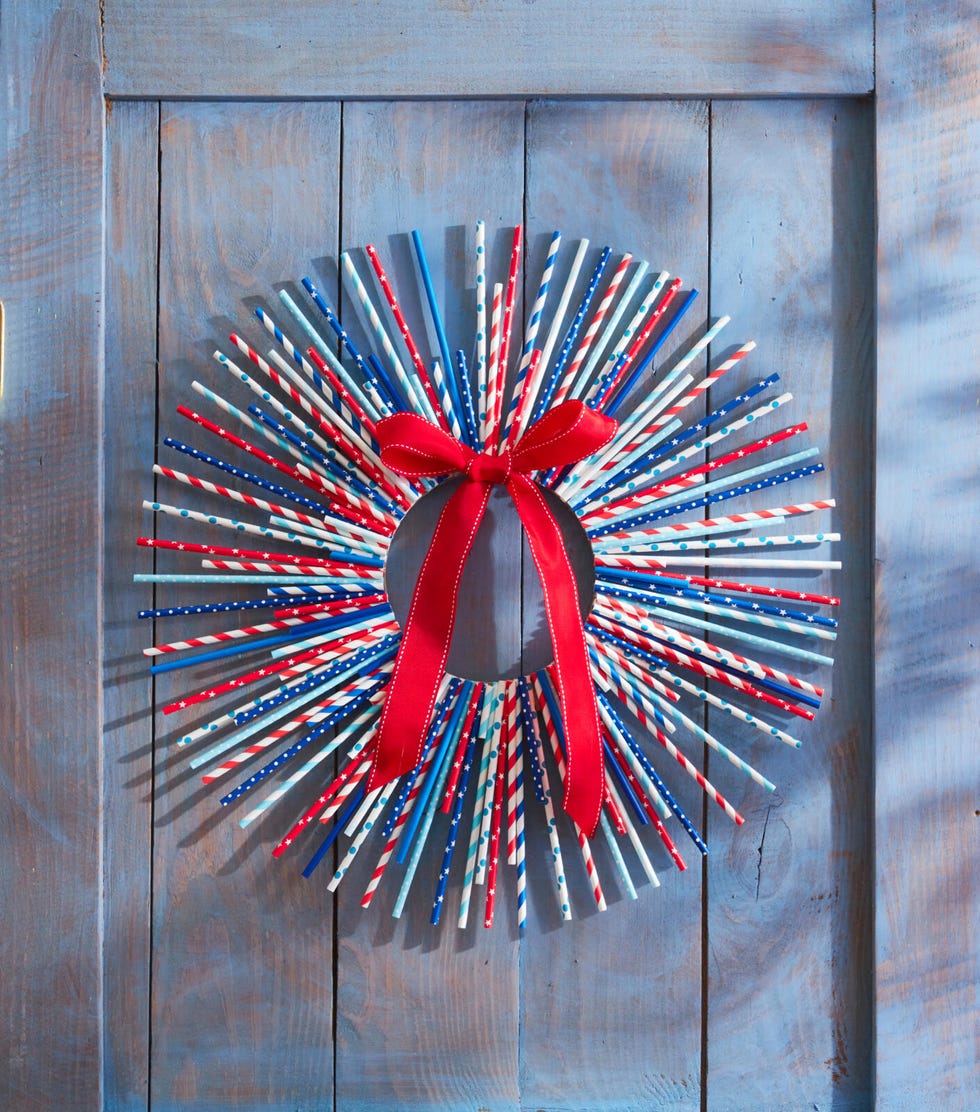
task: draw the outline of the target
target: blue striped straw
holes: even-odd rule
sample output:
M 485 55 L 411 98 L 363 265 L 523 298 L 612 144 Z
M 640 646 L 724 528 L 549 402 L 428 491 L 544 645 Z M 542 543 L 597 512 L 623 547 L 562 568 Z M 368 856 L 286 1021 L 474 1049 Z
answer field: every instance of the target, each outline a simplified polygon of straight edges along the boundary
M 545 411 L 556 389 L 572 351 L 577 337 L 588 311 L 611 254 L 611 249 L 607 246 L 602 251 L 584 294 L 567 333 L 557 360 L 546 381 L 544 392 L 538 397 L 534 410 L 532 422 L 538 420 Z

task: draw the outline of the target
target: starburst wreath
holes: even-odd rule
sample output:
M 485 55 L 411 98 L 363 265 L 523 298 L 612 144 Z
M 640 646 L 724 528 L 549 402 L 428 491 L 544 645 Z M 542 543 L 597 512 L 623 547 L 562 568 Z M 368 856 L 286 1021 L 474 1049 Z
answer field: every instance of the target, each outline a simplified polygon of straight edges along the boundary
M 792 747 L 800 744 L 784 727 L 792 716 L 811 720 L 823 689 L 760 658 L 832 663 L 810 647 L 835 639 L 837 598 L 722 577 L 741 569 L 824 569 L 837 562 L 791 559 L 793 548 L 840 539 L 835 533 L 779 533 L 787 519 L 833 508 L 833 500 L 778 505 L 715 517 L 715 505 L 811 476 L 823 469 L 814 447 L 779 455 L 807 429 L 802 422 L 757 436 L 753 427 L 787 404 L 773 373 L 703 416 L 705 395 L 754 348 L 748 342 L 700 378 L 690 369 L 729 320 L 719 319 L 664 372 L 653 375 L 654 360 L 697 296 L 642 262 L 604 248 L 576 307 L 572 304 L 588 242 L 579 241 L 564 287 L 551 284 L 562 236 L 554 232 L 519 354 L 513 339 L 522 234 L 516 227 L 506 283 L 488 287 L 484 222 L 475 234 L 475 355 L 452 357 L 420 236 L 411 244 L 439 355 L 427 363 L 410 331 L 376 250 L 366 246 L 366 281 L 348 252 L 340 256 L 344 281 L 381 355 L 363 355 L 311 280 L 303 279 L 308 305 L 279 294 L 297 344 L 263 307 L 255 313 L 279 346 L 264 358 L 237 334 L 230 337 L 250 371 L 218 351 L 215 359 L 256 398 L 246 412 L 196 381 L 194 391 L 233 420 L 238 433 L 182 405 L 179 413 L 239 457 L 235 463 L 169 437 L 165 446 L 229 477 L 230 487 L 158 463 L 154 474 L 245 508 L 248 520 L 152 501 L 147 510 L 257 537 L 254 549 L 141 537 L 138 544 L 203 556 L 204 573 L 136 575 L 141 582 L 256 586 L 261 597 L 142 611 L 147 619 L 255 610 L 272 612 L 270 621 L 160 644 L 146 650 L 155 673 L 262 653 L 262 662 L 163 708 L 165 714 L 241 691 L 246 700 L 180 737 L 206 784 L 229 784 L 220 804 L 263 795 L 238 821 L 246 828 L 300 784 L 321 793 L 283 834 L 274 857 L 309 840 L 308 877 L 343 833 L 329 889 L 335 890 L 374 834 L 375 864 L 360 902 L 368 907 L 394 857 L 399 887 L 393 914 L 400 916 L 426 846 L 443 858 L 430 907 L 438 924 L 454 868 L 460 880 L 457 922 L 465 928 L 479 887 L 490 927 L 501 862 L 516 868 L 516 923 L 526 925 L 525 799 L 543 809 L 557 903 L 566 920 L 573 914 L 564 854 L 581 854 L 584 878 L 600 911 L 606 904 L 591 844 L 604 839 L 621 893 L 636 899 L 637 867 L 654 888 L 660 883 L 638 828 L 650 826 L 679 870 L 685 868 L 671 820 L 703 855 L 708 848 L 654 766 L 662 749 L 735 824 L 744 820 L 684 752 L 704 743 L 766 791 L 774 784 L 690 717 L 703 702 Z M 502 483 L 512 496 L 540 576 L 555 662 L 529 676 L 483 682 L 446 674 L 459 578 L 492 487 Z M 402 627 L 385 592 L 385 561 L 400 520 L 423 494 L 452 475 L 459 485 L 442 512 Z M 591 611 L 582 619 L 567 553 L 541 488 L 556 492 L 575 513 L 593 549 L 596 584 Z

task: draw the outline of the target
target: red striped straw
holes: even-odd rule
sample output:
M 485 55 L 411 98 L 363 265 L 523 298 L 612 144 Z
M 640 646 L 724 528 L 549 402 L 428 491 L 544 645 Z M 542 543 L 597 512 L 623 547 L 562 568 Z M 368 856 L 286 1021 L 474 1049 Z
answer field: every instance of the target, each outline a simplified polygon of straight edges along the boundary
M 441 807 L 442 813 L 449 814 L 452 808 L 452 801 L 456 791 L 464 762 L 465 753 L 473 728 L 481 692 L 484 685 L 478 682 L 474 686 L 470 703 L 459 739 L 457 749 L 449 773 Z
M 386 601 L 387 597 L 384 592 L 378 592 L 361 597 L 345 599 L 333 599 L 327 598 L 323 601 L 299 605 L 278 609 L 273 612 L 276 618 L 281 618 L 311 614 L 323 614 L 328 615 L 351 612 L 378 605 Z
M 611 398 L 636 357 L 655 329 L 680 289 L 683 281 L 679 278 L 675 278 L 664 293 L 661 300 L 644 327 L 628 350 L 617 372 L 603 387 L 603 394 L 605 398 Z M 596 382 L 597 386 L 601 383 L 601 379 Z M 594 396 L 594 389 L 589 397 Z
M 400 836 L 411 813 L 422 784 L 429 772 L 432 761 L 438 746 L 433 744 L 428 749 L 422 762 L 422 766 L 415 780 L 387 842 L 384 847 L 365 889 L 360 903 L 363 908 L 369 907 L 382 877 L 393 854 Z
M 696 637 L 691 634 L 667 626 L 658 621 L 649 611 L 634 601 L 617 597 L 614 609 L 619 610 L 643 629 L 652 629 L 671 640 L 676 639 L 697 651 L 710 653 L 718 658 L 721 662 L 740 669 L 759 678 L 765 677 L 780 683 L 784 683 L 819 699 L 823 697 L 824 689 L 801 678 Z M 603 602 L 612 602 L 611 598 L 604 598 Z
M 153 468 L 154 473 L 173 480 L 264 511 L 273 514 L 288 517 L 299 522 L 319 528 L 324 526 L 321 518 L 302 513 L 281 505 L 243 493 L 174 469 L 155 464 Z
M 551 403 L 552 408 L 563 402 L 575 384 L 580 368 L 588 355 L 600 327 L 614 299 L 628 267 L 632 260 L 632 255 L 627 253 L 621 259 L 599 304 L 583 338 L 575 354 Z
M 516 681 L 509 681 L 508 686 L 509 702 L 505 703 L 505 715 L 507 743 L 507 863 L 513 865 L 517 864 L 518 807 L 523 801 L 523 784 L 518 785 L 518 773 L 521 767 L 521 748 L 522 732 L 516 686 Z
M 293 618 L 268 622 L 246 627 L 241 627 L 207 634 L 181 641 L 158 644 L 142 650 L 144 656 L 154 656 L 236 640 L 259 634 L 299 627 L 317 620 L 316 616 Z M 301 628 L 296 632 L 302 636 Z
M 496 283 L 493 288 L 490 336 L 489 340 L 488 383 L 486 402 L 486 417 L 484 443 L 489 448 L 496 443 L 499 432 L 499 421 L 498 412 L 502 412 L 503 394 L 503 378 L 500 373 L 499 358 L 503 287 Z
M 676 417 L 690 404 L 715 384 L 757 345 L 751 340 L 691 388 L 689 392 L 667 409 L 660 413 L 651 421 L 640 428 L 632 440 L 622 445 L 611 460 L 604 464 L 601 470 L 605 470 L 614 465 L 615 458 L 623 456 L 641 446 L 646 438 L 665 426 Z M 622 423 L 630 428 L 641 419 L 646 406 L 641 406 Z
M 506 766 L 506 753 L 509 742 L 506 734 L 507 724 L 507 711 L 505 703 L 501 732 L 499 737 L 494 784 L 493 804 L 487 875 L 487 887 L 484 924 L 485 928 L 492 927 L 494 910 L 503 812 L 504 785 Z
M 556 726 L 551 715 L 550 709 L 544 697 L 539 677 L 536 673 L 532 678 L 531 690 L 535 693 L 538 712 L 544 725 L 560 777 L 564 785 L 565 775 L 565 763 L 559 743 Z M 606 910 L 606 904 L 589 842 L 578 824 L 572 822 L 597 906 L 600 911 Z
M 336 639 L 287 658 L 280 659 L 262 667 L 191 695 L 185 695 L 179 700 L 162 708 L 164 714 L 169 714 L 269 677 L 275 676 L 282 680 L 293 678 L 317 666 L 320 658 L 342 648 L 346 651 L 367 647 L 384 637 L 398 631 L 397 623 L 393 620 L 379 623 L 367 632 L 359 631 L 340 635 Z M 247 706 L 240 709 L 248 710 Z
M 627 526 L 603 539 L 604 543 L 614 539 L 640 537 L 665 537 L 670 538 L 672 534 L 682 533 L 696 529 L 701 531 L 741 524 L 745 524 L 807 513 L 837 506 L 834 499 L 822 501 L 748 512 L 711 519 L 632 529 Z
M 317 799 L 283 837 L 272 850 L 272 856 L 279 858 L 302 831 L 314 821 L 323 809 L 350 778 L 358 766 L 358 762 L 352 759 L 338 776 L 328 785 Z
M 283 564 L 293 564 L 315 568 L 332 567 L 339 564 L 349 567 L 360 567 L 367 571 L 377 571 L 370 565 L 358 564 L 354 562 L 317 557 L 301 556 L 292 554 L 195 543 L 189 542 L 142 537 L 137 539 L 137 546 L 166 549 L 217 556 L 226 556 L 265 560 L 270 559 Z
M 202 567 L 213 570 L 235 571 L 287 575 L 296 577 L 332 575 L 341 578 L 371 579 L 380 577 L 381 569 L 350 564 L 345 562 L 331 562 L 326 566 L 309 566 L 283 562 L 236 561 L 223 559 L 218 560 L 206 559 L 201 561 Z
M 496 415 L 495 426 L 499 429 L 501 420 L 510 347 L 522 242 L 522 225 L 514 227 L 512 249 L 505 298 L 505 304 L 502 334 L 499 357 L 499 365 L 501 376 L 501 387 L 497 401 L 498 411 Z
M 405 345 L 436 418 L 445 431 L 450 432 L 448 421 L 438 401 L 436 393 L 424 362 L 415 343 L 397 300 L 390 282 L 383 268 L 374 245 L 366 245 L 365 251 L 371 263 Z

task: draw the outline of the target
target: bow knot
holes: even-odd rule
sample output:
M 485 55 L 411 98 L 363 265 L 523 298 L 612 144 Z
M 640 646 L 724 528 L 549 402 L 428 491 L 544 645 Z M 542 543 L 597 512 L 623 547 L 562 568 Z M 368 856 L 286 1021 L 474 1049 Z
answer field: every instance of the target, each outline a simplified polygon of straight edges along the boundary
M 376 755 L 367 786 L 368 792 L 413 769 L 420 762 L 448 656 L 457 608 L 456 588 L 495 483 L 505 484 L 520 517 L 542 586 L 555 658 L 555 669 L 567 759 L 563 808 L 589 837 L 597 828 L 605 787 L 602 741 L 589 657 L 577 601 L 577 586 L 558 526 L 538 486 L 527 474 L 563 466 L 583 459 L 608 443 L 618 428 L 616 421 L 593 411 L 578 399 L 555 406 L 525 432 L 512 448 L 478 454 L 417 414 L 399 413 L 378 422 L 376 429 L 382 463 L 392 470 L 411 478 L 463 473 L 469 481 L 461 483 L 443 509 L 417 581 L 378 728 Z
M 509 482 L 513 468 L 513 455 L 509 448 L 504 448 L 499 455 L 492 452 L 485 452 L 478 455 L 474 455 L 467 465 L 466 474 L 469 480 L 476 483 L 505 484 Z

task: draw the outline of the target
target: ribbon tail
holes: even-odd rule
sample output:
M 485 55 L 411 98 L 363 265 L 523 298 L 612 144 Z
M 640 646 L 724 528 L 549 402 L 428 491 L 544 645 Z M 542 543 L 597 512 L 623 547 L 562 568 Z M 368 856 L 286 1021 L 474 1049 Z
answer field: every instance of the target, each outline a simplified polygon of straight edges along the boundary
M 420 570 L 381 715 L 375 757 L 367 786 L 368 793 L 414 768 L 419 763 L 444 672 L 454 627 L 460 578 L 486 508 L 491 488 L 489 484 L 463 482 L 443 508 L 428 552 Z
M 598 826 L 605 787 L 604 763 L 599 718 L 583 624 L 579 610 L 576 583 L 559 528 L 538 487 L 522 475 L 516 473 L 507 485 L 526 531 L 532 555 L 540 578 L 555 657 L 555 672 L 566 743 L 566 768 L 563 807 L 586 835 L 591 837 Z

